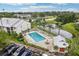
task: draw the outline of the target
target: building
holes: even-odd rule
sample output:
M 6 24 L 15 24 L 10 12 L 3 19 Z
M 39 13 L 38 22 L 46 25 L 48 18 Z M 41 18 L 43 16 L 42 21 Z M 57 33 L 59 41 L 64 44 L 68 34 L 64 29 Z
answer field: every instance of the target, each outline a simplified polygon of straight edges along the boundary
M 68 51 L 65 49 L 69 46 L 67 42 L 66 43 L 65 38 L 59 35 L 55 37 L 53 37 L 54 41 L 54 46 L 57 47 L 57 52 L 63 53 Z
M 61 29 L 59 31 L 58 27 L 57 29 L 52 29 L 51 32 L 57 35 L 60 35 L 68 39 L 72 39 L 73 35 L 69 32 Z
M 53 29 L 57 28 L 57 25 L 55 24 L 48 24 L 44 26 L 49 27 Z
M 32 14 L 15 14 L 14 16 L 20 17 L 21 18 L 25 17 L 28 18 L 29 17 L 30 19 L 31 15 Z
M 72 39 L 73 37 L 73 36 L 70 32 L 57 28 L 57 25 L 53 24 L 47 24 L 49 25 L 45 25 L 45 27 L 41 26 L 39 27 L 41 28 L 52 33 L 56 35 L 60 35 L 68 39 Z
M 24 19 L 14 18 L 1 18 L 0 23 L 0 28 L 4 28 L 2 29 L 6 31 L 6 32 L 10 32 L 10 34 L 13 30 L 14 31 L 18 34 L 31 28 L 31 24 L 29 22 L 22 20 Z

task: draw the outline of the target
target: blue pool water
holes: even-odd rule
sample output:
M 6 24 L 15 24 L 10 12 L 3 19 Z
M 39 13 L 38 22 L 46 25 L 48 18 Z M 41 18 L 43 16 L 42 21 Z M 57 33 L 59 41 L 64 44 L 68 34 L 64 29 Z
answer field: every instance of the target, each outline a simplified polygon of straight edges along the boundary
M 33 37 L 31 38 L 37 42 L 44 40 L 45 38 L 36 32 L 33 32 L 28 34 L 30 35 L 28 36 Z

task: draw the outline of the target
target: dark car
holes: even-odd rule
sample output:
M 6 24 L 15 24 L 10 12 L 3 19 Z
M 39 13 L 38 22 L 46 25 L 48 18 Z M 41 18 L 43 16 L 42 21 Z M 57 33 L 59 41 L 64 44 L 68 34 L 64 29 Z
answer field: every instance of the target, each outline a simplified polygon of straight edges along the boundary
M 14 46 L 9 50 L 8 51 L 9 54 L 11 55 L 20 47 L 16 45 Z
M 31 56 L 32 55 L 32 51 L 28 49 L 25 49 L 25 50 L 21 56 Z
M 21 56 L 24 52 L 26 48 L 24 46 L 20 51 L 18 55 L 19 56 Z
M 22 46 L 18 48 L 13 54 L 13 56 L 18 56 L 21 50 L 25 48 L 26 47 Z
M 11 45 L 7 47 L 4 49 L 4 53 L 3 56 L 11 56 L 19 47 L 19 46 L 15 44 L 11 44 Z
M 4 52 L 6 52 L 16 44 L 12 44 L 3 49 Z

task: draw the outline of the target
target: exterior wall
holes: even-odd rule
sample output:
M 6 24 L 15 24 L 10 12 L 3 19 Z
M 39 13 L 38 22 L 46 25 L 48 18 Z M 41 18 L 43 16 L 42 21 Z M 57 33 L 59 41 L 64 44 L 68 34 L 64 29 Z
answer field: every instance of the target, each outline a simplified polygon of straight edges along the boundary
M 5 27 L 2 29 L 6 32 L 7 32 L 7 28 Z
M 18 27 L 14 30 L 17 34 L 21 33 L 21 27 L 20 26 Z
M 18 22 L 14 25 L 12 27 L 16 28 L 12 30 L 14 31 L 18 34 L 22 32 L 23 31 L 30 29 L 31 29 L 31 23 L 30 23 L 26 21 L 22 20 L 21 22 Z M 2 30 L 5 30 L 3 31 L 7 32 L 7 26 L 3 26 L 5 27 L 1 26 Z M 10 29 L 10 33 L 11 31 L 11 27 L 9 27 Z M 14 19 L 14 24 L 16 22 Z M 4 25 L 8 25 L 6 24 L 8 23 L 4 24 Z M 10 23 L 11 23 L 11 22 L 10 21 Z
M 29 23 L 24 23 L 22 24 L 17 27 L 16 28 L 15 30 L 17 34 L 21 33 L 21 32 L 26 30 L 31 29 L 31 24 Z
M 29 23 L 25 23 L 27 24 L 22 24 L 17 27 L 12 31 L 14 31 L 18 34 L 22 32 L 23 31 L 30 29 L 31 29 L 31 24 Z M 3 29 L 6 33 L 7 32 L 7 28 L 5 27 L 3 27 Z

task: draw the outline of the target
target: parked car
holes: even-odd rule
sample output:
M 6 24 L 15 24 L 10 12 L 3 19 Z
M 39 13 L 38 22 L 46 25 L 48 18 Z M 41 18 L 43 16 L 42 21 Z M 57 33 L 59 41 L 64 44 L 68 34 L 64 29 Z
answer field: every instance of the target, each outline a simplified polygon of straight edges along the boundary
M 9 50 L 14 46 L 16 45 L 14 44 L 12 44 L 3 49 L 3 53 L 2 56 L 9 56 L 10 54 L 9 55 Z
M 26 48 L 24 48 L 26 47 L 22 48 L 18 55 L 19 56 L 21 56 L 24 52 Z
M 24 47 L 26 46 L 23 45 L 12 44 L 8 46 L 4 49 L 4 54 L 3 52 L 2 56 L 31 56 L 32 55 L 32 51 Z
M 18 48 L 13 54 L 13 56 L 18 56 L 21 50 L 25 48 L 26 47 L 22 46 Z
M 28 49 L 27 48 L 21 56 L 31 56 L 32 55 L 32 51 Z
M 4 51 L 5 52 L 6 52 L 16 44 L 12 44 L 3 49 Z

